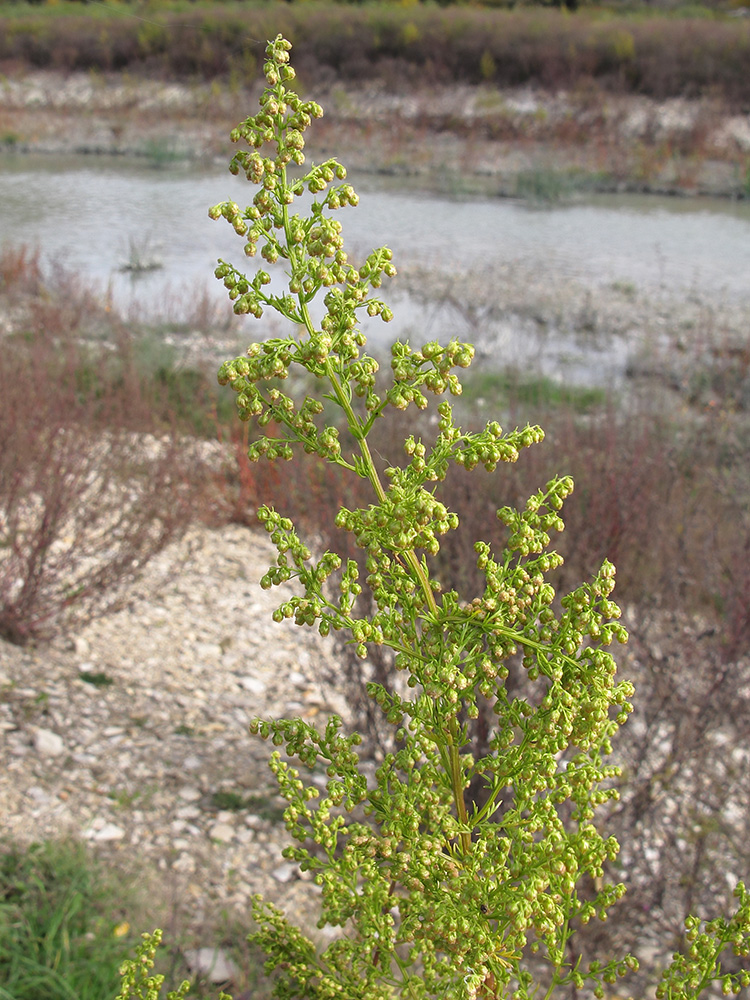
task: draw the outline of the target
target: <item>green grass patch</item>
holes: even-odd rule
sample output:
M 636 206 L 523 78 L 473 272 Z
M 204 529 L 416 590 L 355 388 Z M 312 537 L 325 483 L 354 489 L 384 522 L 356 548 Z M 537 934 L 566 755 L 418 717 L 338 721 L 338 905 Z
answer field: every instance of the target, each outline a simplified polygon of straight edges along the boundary
M 262 794 L 245 795 L 234 790 L 221 789 L 213 793 L 211 799 L 211 804 L 215 809 L 230 811 L 246 811 L 252 813 L 265 820 L 274 823 L 283 822 L 284 805 L 279 804 L 275 797 Z
M 173 137 L 166 137 L 147 140 L 142 149 L 142 155 L 148 160 L 149 165 L 157 169 L 164 169 L 181 160 L 186 159 L 186 153 L 178 148 Z
M 554 90 L 596 80 L 607 90 L 645 94 L 657 98 L 712 94 L 744 107 L 750 96 L 747 62 L 750 51 L 750 24 L 706 4 L 684 4 L 671 10 L 635 3 L 595 7 L 582 1 L 575 16 L 542 4 L 511 9 L 511 0 L 485 0 L 485 5 L 376 3 L 193 3 L 164 2 L 139 5 L 137 14 L 124 4 L 0 4 L 0 60 L 36 68 L 104 73 L 124 71 L 170 79 L 219 80 L 233 88 L 253 83 L 262 69 L 262 40 L 281 32 L 291 39 L 304 63 L 303 86 L 322 76 L 339 80 L 385 79 L 397 86 L 418 78 L 424 83 L 490 83 L 499 87 L 535 84 Z M 175 150 L 168 143 L 151 151 L 154 162 L 168 163 Z
M 240 811 L 246 807 L 246 798 L 240 793 L 230 790 L 220 790 L 213 793 L 211 800 L 212 806 L 219 810 L 234 811 Z
M 534 204 L 546 204 L 558 202 L 571 193 L 574 188 L 570 176 L 563 172 L 540 168 L 520 172 L 516 178 L 516 196 Z
M 34 844 L 26 847 L 0 842 L 0 1000 L 112 1000 L 120 991 L 119 967 L 125 958 L 132 957 L 141 932 L 165 915 L 144 912 L 144 902 L 128 879 L 98 863 L 83 845 L 65 841 Z M 201 1000 L 215 1000 L 218 991 L 214 984 L 189 969 L 184 956 L 185 949 L 207 945 L 220 947 L 230 955 L 238 972 L 234 995 L 251 987 L 257 1000 L 270 997 L 270 983 L 263 970 L 261 954 L 246 944 L 247 927 L 234 917 L 222 912 L 188 933 L 173 926 L 167 948 L 160 954 L 157 971 L 165 974 L 165 989 L 174 989 L 184 978 L 192 982 L 189 996 Z M 112 796 L 120 808 L 131 807 L 137 798 L 150 797 L 155 788 L 149 787 L 142 796 L 121 791 Z
M 118 966 L 131 949 L 135 938 L 125 919 L 127 893 L 120 882 L 107 875 L 95 864 L 82 846 L 69 843 L 34 844 L 27 849 L 5 845 L 0 850 L 0 1000 L 103 1000 L 116 995 L 119 983 Z
M 84 682 L 99 688 L 111 686 L 115 682 L 110 676 L 103 672 L 93 672 L 81 671 L 79 674 L 80 679 Z
M 546 168 L 536 168 L 520 172 L 516 177 L 514 195 L 534 205 L 545 205 L 557 203 L 575 195 L 612 190 L 614 183 L 612 177 L 605 172 L 589 172 L 577 170 L 569 170 L 563 171 Z
M 596 387 L 565 384 L 544 376 L 522 376 L 511 371 L 495 372 L 475 372 L 464 377 L 464 401 L 475 403 L 482 398 L 489 407 L 523 406 L 537 412 L 552 409 L 564 409 L 579 414 L 588 414 L 604 406 L 608 398 L 606 390 Z

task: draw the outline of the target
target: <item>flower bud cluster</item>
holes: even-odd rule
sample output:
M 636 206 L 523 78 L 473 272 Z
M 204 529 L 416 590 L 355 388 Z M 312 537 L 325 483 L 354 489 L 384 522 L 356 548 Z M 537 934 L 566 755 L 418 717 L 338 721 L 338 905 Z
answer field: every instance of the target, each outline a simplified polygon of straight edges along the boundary
M 438 396 L 447 391 L 456 396 L 462 394 L 462 385 L 451 369 L 470 367 L 475 351 L 473 346 L 454 340 L 444 347 L 435 342 L 428 343 L 420 350 L 412 350 L 408 343 L 395 342 L 392 346 L 391 366 L 394 376 L 394 383 L 387 395 L 388 403 L 398 409 L 406 409 L 411 402 L 421 409 L 425 409 L 429 402 L 421 390 L 422 386 Z
M 225 262 L 220 260 L 215 272 L 215 276 L 222 279 L 225 286 L 228 290 L 229 298 L 234 302 L 233 311 L 238 315 L 250 314 L 259 319 L 263 314 L 263 305 L 273 301 L 262 291 L 262 287 L 269 284 L 271 280 L 270 275 L 263 270 L 259 270 L 253 279 L 249 280 L 241 273 Z
M 346 803 L 346 807 L 351 809 L 364 800 L 367 792 L 367 781 L 358 770 L 359 756 L 353 748 L 361 743 L 361 737 L 355 733 L 348 736 L 341 735 L 340 731 L 342 724 L 340 717 L 334 715 L 329 718 L 323 734 L 301 719 L 267 721 L 254 718 L 250 726 L 251 732 L 265 740 L 270 738 L 275 747 L 284 746 L 288 757 L 298 757 L 305 766 L 313 768 L 320 757 L 327 761 L 329 776 L 337 778 L 335 782 L 329 784 L 329 797 L 336 800 L 335 805 Z M 299 778 L 298 772 L 282 759 L 277 751 L 272 756 L 272 765 L 277 778 L 282 774 L 285 785 L 284 795 L 288 802 L 303 810 L 311 799 L 319 797 L 316 786 L 306 786 Z
M 597 991 L 631 967 L 629 958 L 589 968 L 571 967 L 568 937 L 572 920 L 602 919 L 621 894 L 620 886 L 605 886 L 593 901 L 581 902 L 575 890 L 580 877 L 601 878 L 618 845 L 598 833 L 591 821 L 598 806 L 617 795 L 615 769 L 604 764 L 612 735 L 630 710 L 631 684 L 615 681 L 615 663 L 605 645 L 627 638 L 611 596 L 615 570 L 606 562 L 596 577 L 557 603 L 548 576 L 563 560 L 548 548 L 553 533 L 563 529 L 560 510 L 573 485 L 569 478 L 553 479 L 518 511 L 504 506 L 497 515 L 508 528 L 508 543 L 498 555 L 482 540 L 474 548 L 486 583 L 474 599 L 442 590 L 429 565 L 445 533 L 456 528 L 459 518 L 440 501 L 440 485 L 452 465 L 493 470 L 544 437 L 539 427 L 506 431 L 494 420 L 478 431 L 462 432 L 446 399 L 437 403 L 437 436 L 428 445 L 415 433 L 407 436 L 401 461 L 381 471 L 366 437 L 387 406 L 426 408 L 434 396 L 462 393 L 457 369 L 469 367 L 475 351 L 465 343 L 392 346 L 390 386 L 377 388 L 377 362 L 362 352 L 367 341 L 357 322 L 362 313 L 389 321 L 392 312 L 374 293 L 395 272 L 390 249 L 374 250 L 357 269 L 345 253 L 341 224 L 330 214 L 358 200 L 342 166 L 332 159 L 290 179 L 286 168 L 304 163 L 304 131 L 321 110 L 289 90 L 288 44 L 278 37 L 267 49 L 267 87 L 258 112 L 232 133 L 249 147 L 236 153 L 229 168 L 259 187 L 245 210 L 230 200 L 210 209 L 212 217 L 226 219 L 244 240 L 245 253 L 285 267 L 288 283 L 282 295 L 271 294 L 269 273 L 261 269 L 251 280 L 224 260 L 216 267 L 237 312 L 257 316 L 270 307 L 297 326 L 295 335 L 250 346 L 247 356 L 223 364 L 218 378 L 233 388 L 241 418 L 281 427 L 278 438 L 261 437 L 250 446 L 250 457 L 289 458 L 295 446 L 358 475 L 374 488 L 371 506 L 338 512 L 335 523 L 353 534 L 365 557 L 366 579 L 377 609 L 359 618 L 361 587 L 358 564 L 329 551 L 314 560 L 289 520 L 269 507 L 258 512 L 278 554 L 260 583 L 266 588 L 295 580 L 296 590 L 275 610 L 273 619 L 342 632 L 362 659 L 375 644 L 389 647 L 406 682 L 401 693 L 371 682 L 366 690 L 394 730 L 394 751 L 385 755 L 369 788 L 355 750 L 359 736 L 344 736 L 336 716 L 322 730 L 301 719 L 253 722 L 252 730 L 307 767 L 326 767 L 325 792 L 307 783 L 278 751 L 270 762 L 286 805 L 286 827 L 298 842 L 284 853 L 313 873 L 321 892 L 321 922 L 347 929 L 320 954 L 274 910 L 257 902 L 258 934 L 279 974 L 277 994 L 287 1000 L 302 995 L 380 1000 L 406 991 L 413 997 L 529 998 L 539 991 L 524 961 L 530 947 L 549 963 L 555 986 Z M 471 745 L 472 722 L 486 702 L 498 719 L 482 756 Z M 513 657 L 539 685 L 529 698 L 511 696 L 505 684 Z M 279 387 L 296 365 L 315 388 L 301 401 Z M 289 209 L 305 191 L 313 195 L 306 217 Z M 352 455 L 342 453 L 339 426 L 353 439 Z M 325 310 L 317 329 L 311 317 L 322 297 Z M 468 790 L 477 786 L 483 794 L 472 804 Z
M 550 531 L 564 531 L 564 523 L 558 512 L 561 508 L 565 499 L 573 492 L 573 480 L 569 477 L 555 479 L 549 482 L 545 489 L 539 491 L 527 500 L 524 511 L 517 511 L 508 507 L 501 508 L 497 513 L 498 519 L 512 530 L 506 544 L 508 550 L 518 552 L 524 555 L 543 552 L 550 542 Z
M 290 618 L 298 625 L 314 626 L 317 622 L 321 635 L 327 635 L 333 629 L 348 628 L 362 650 L 362 655 L 366 655 L 365 642 L 383 643 L 383 632 L 377 624 L 368 620 L 356 620 L 351 617 L 352 609 L 362 589 L 358 581 L 359 569 L 355 560 L 349 559 L 339 579 L 339 601 L 336 605 L 326 593 L 326 584 L 329 578 L 341 568 L 342 560 L 337 553 L 326 551 L 316 563 L 312 563 L 310 551 L 300 540 L 290 519 L 282 517 L 274 509 L 263 506 L 258 510 L 258 519 L 263 524 L 278 552 L 276 562 L 260 580 L 264 590 L 296 578 L 302 585 L 305 594 L 291 596 L 274 611 L 273 618 L 277 623 Z
M 218 382 L 223 385 L 229 384 L 236 393 L 251 396 L 255 391 L 256 383 L 278 378 L 283 379 L 288 376 L 288 368 L 294 356 L 296 345 L 292 342 L 275 340 L 253 345 L 247 350 L 247 356 L 225 361 L 219 369 Z
M 278 121 L 281 116 L 288 131 L 287 145 L 290 150 L 300 152 L 304 145 L 301 134 L 309 125 L 312 118 L 320 118 L 323 112 L 319 105 L 311 101 L 303 102 L 294 91 L 287 88 L 283 85 L 294 80 L 296 73 L 289 63 L 290 43 L 279 36 L 266 47 L 266 60 L 264 64 L 264 72 L 268 85 L 260 100 L 261 113 L 242 122 L 231 134 L 233 143 L 243 139 L 252 147 L 257 148 L 276 139 Z M 245 165 L 244 159 L 235 157 L 231 163 L 238 168 Z M 305 161 L 291 156 L 281 166 L 291 161 L 299 164 Z
M 342 243 L 341 224 L 324 213 L 358 204 L 358 197 L 351 184 L 328 185 L 346 179 L 346 168 L 332 159 L 310 168 L 303 178 L 288 180 L 287 165 L 304 163 L 304 131 L 323 110 L 313 102 L 303 102 L 295 92 L 286 88 L 283 82 L 293 77 L 284 40 L 279 38 L 267 48 L 266 74 L 269 85 L 261 98 L 259 113 L 245 121 L 232 132 L 232 141 L 244 140 L 251 149 L 238 151 L 230 162 L 231 173 L 241 172 L 259 188 L 251 205 L 243 210 L 233 201 L 222 202 L 208 210 L 212 219 L 225 218 L 245 240 L 244 255 L 254 257 L 258 250 L 270 265 L 281 259 L 288 262 L 290 295 L 273 296 L 263 289 L 271 280 L 264 271 L 251 280 L 221 260 L 215 274 L 225 282 L 236 313 L 262 317 L 264 306 L 269 306 L 294 323 L 306 328 L 311 340 L 316 339 L 306 308 L 322 288 L 337 289 L 338 294 L 326 300 L 328 311 L 322 322 L 322 333 L 333 340 L 329 348 L 346 360 L 356 358 L 365 338 L 356 330 L 356 309 L 365 308 L 370 316 L 377 315 L 388 322 L 393 314 L 381 300 L 368 298 L 368 288 L 380 288 L 382 277 L 395 275 L 390 251 L 385 248 L 370 255 L 359 270 L 350 265 Z M 289 206 L 307 190 L 315 195 L 325 192 L 323 199 L 313 201 L 308 218 L 289 214 Z M 276 146 L 274 155 L 262 155 L 259 149 L 268 143 Z
M 277 985 L 287 986 L 287 992 L 297 984 L 311 978 L 317 965 L 315 945 L 297 928 L 290 923 L 284 913 L 272 904 L 267 902 L 258 894 L 252 897 L 252 914 L 259 928 L 257 935 L 257 943 L 263 950 L 266 955 L 269 969 L 278 967 L 285 972 L 277 978 Z
M 601 645 L 609 645 L 613 639 L 621 643 L 627 642 L 627 630 L 615 620 L 621 615 L 620 607 L 608 598 L 615 585 L 615 567 L 606 560 L 592 583 L 582 585 L 561 599 L 561 604 L 566 612 L 563 620 L 572 630 L 566 644 L 566 652 L 578 647 L 587 635 Z
M 219 370 L 219 383 L 230 385 L 236 394 L 236 404 L 239 417 L 243 420 L 255 419 L 261 428 L 273 421 L 286 427 L 290 433 L 288 437 L 277 439 L 263 437 L 253 443 L 249 450 L 249 458 L 254 462 L 265 456 L 271 459 L 292 457 L 292 444 L 299 443 L 308 454 L 316 454 L 329 461 L 338 461 L 341 455 L 338 427 L 331 425 L 317 426 L 316 419 L 323 411 L 323 404 L 318 398 L 307 396 L 299 407 L 292 398 L 274 387 L 263 390 L 258 388 L 258 382 L 287 377 L 289 364 L 296 359 L 309 369 L 314 369 L 319 355 L 313 350 L 317 345 L 313 340 L 300 345 L 292 341 L 273 340 L 260 345 L 255 343 L 248 351 L 248 357 L 240 357 L 224 363 Z M 368 359 L 362 361 L 362 378 L 369 379 Z
M 521 449 L 543 441 L 544 433 L 539 426 L 528 426 L 523 429 L 504 433 L 497 422 L 491 421 L 483 431 L 464 435 L 462 439 L 462 448 L 455 454 L 455 461 L 469 471 L 481 464 L 489 472 L 494 472 L 499 462 L 516 462 Z
M 694 916 L 688 916 L 685 921 L 685 936 L 688 946 L 685 952 L 675 954 L 671 963 L 663 972 L 661 980 L 656 989 L 657 1000 L 690 1000 L 712 983 L 716 983 L 724 997 L 736 995 L 750 986 L 750 970 L 746 961 L 738 972 L 726 972 L 721 969 L 725 951 L 746 960 L 750 954 L 750 897 L 743 882 L 738 882 L 733 893 L 738 902 L 736 911 L 730 919 L 720 918 L 704 923 Z
M 336 517 L 336 526 L 354 533 L 358 546 L 364 549 L 371 549 L 374 543 L 394 553 L 400 553 L 422 549 L 434 555 L 440 548 L 438 536 L 458 527 L 458 516 L 450 511 L 428 491 L 420 487 L 413 488 L 407 473 L 397 469 L 388 469 L 394 481 L 385 498 L 379 505 L 352 511 L 342 507 Z

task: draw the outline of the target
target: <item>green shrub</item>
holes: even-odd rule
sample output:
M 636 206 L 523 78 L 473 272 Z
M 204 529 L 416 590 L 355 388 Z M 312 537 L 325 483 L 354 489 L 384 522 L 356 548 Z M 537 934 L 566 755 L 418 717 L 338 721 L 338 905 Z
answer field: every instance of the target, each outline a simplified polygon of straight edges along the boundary
M 450 402 L 442 399 L 431 435 L 408 434 L 398 457 L 390 440 L 385 456 L 372 449 L 374 428 L 386 411 L 428 410 L 431 396 L 461 395 L 458 370 L 470 366 L 474 348 L 463 343 L 393 344 L 390 379 L 381 387 L 357 314 L 392 318 L 378 290 L 395 271 L 388 248 L 375 249 L 358 269 L 348 261 L 335 212 L 359 199 L 335 159 L 311 166 L 303 176 L 286 168 L 305 165 L 303 132 L 322 109 L 290 91 L 289 43 L 279 36 L 268 47 L 261 110 L 234 129 L 232 139 L 243 144 L 229 165 L 259 186 L 251 206 L 222 202 L 208 213 L 229 222 L 244 242 L 245 254 L 286 266 L 289 291 L 273 295 L 263 267 L 251 277 L 222 260 L 216 270 L 240 316 L 273 309 L 292 323 L 295 333 L 250 345 L 246 355 L 224 363 L 218 379 L 233 388 L 240 418 L 257 423 L 262 433 L 249 447 L 250 460 L 292 460 L 301 452 L 315 455 L 369 491 L 366 504 L 339 507 L 335 520 L 363 552 L 366 577 L 362 585 L 357 562 L 328 549 L 315 559 L 289 518 L 267 505 L 258 514 L 278 552 L 261 585 L 266 588 L 297 581 L 273 618 L 345 635 L 363 662 L 379 649 L 390 650 L 400 682 L 370 681 L 366 690 L 393 734 L 390 746 L 370 783 L 357 750 L 362 738 L 334 715 L 321 730 L 302 719 L 254 720 L 252 730 L 275 745 L 271 761 L 294 844 L 283 851 L 321 887 L 319 927 L 341 928 L 322 950 L 275 906 L 257 896 L 253 912 L 259 930 L 250 938 L 268 953 L 266 969 L 278 973 L 273 995 L 285 1000 L 435 998 L 515 1000 L 587 990 L 600 999 L 638 964 L 634 957 L 595 947 L 585 925 L 602 920 L 626 890 L 607 879 L 620 847 L 594 824 L 597 808 L 616 799 L 618 769 L 607 762 L 613 737 L 631 710 L 632 684 L 618 680 L 610 643 L 627 641 L 612 594 L 615 568 L 606 560 L 592 579 L 557 598 L 549 576 L 563 561 L 550 547 L 551 535 L 564 527 L 559 511 L 574 485 L 568 477 L 555 476 L 517 507 L 503 506 L 496 512 L 506 534 L 500 547 L 479 539 L 473 546 L 481 583 L 473 595 L 445 585 L 435 560 L 459 520 L 441 499 L 448 469 L 493 471 L 544 437 L 535 425 L 504 432 L 493 419 L 476 432 L 457 426 Z M 716 982 L 726 994 L 750 986 L 750 969 L 721 964 L 732 952 L 741 959 L 750 954 L 750 896 L 739 882 L 735 915 L 706 923 L 687 917 L 684 951 L 675 955 L 656 992 L 658 998 L 695 998 Z M 122 997 L 156 996 L 147 971 L 160 938 L 148 938 L 126 972 Z M 313 386 L 302 400 L 287 388 L 290 370 L 303 370 Z M 325 792 L 302 776 L 317 765 L 327 769 Z M 480 716 L 489 727 L 480 754 L 470 734 Z M 313 195 L 308 216 L 293 213 L 296 197 Z

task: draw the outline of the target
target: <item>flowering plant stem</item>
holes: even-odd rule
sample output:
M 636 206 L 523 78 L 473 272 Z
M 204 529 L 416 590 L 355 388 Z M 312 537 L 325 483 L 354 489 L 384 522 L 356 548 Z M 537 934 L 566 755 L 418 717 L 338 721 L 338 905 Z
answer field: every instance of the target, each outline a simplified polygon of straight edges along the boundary
M 244 242 L 244 254 L 283 267 L 249 276 L 222 259 L 216 269 L 239 313 L 260 317 L 269 307 L 290 322 L 289 334 L 251 344 L 246 355 L 223 363 L 218 380 L 234 389 L 240 419 L 254 421 L 259 430 L 249 449 L 250 460 L 292 460 L 301 449 L 371 483 L 373 500 L 366 508 L 338 510 L 336 525 L 352 534 L 361 551 L 374 612 L 362 614 L 358 563 L 329 550 L 315 559 L 285 515 L 266 505 L 257 512 L 278 553 L 261 582 L 265 588 L 297 581 L 273 617 L 346 635 L 365 664 L 372 646 L 384 646 L 393 656 L 394 684 L 369 683 L 368 692 L 393 730 L 392 746 L 369 781 L 356 749 L 362 741 L 334 715 L 321 730 L 302 719 L 255 720 L 251 730 L 274 744 L 270 765 L 287 806 L 284 816 L 293 843 L 283 853 L 311 874 L 321 891 L 319 926 L 341 929 L 322 949 L 270 903 L 256 897 L 253 912 L 278 998 L 329 1000 L 552 998 L 584 987 L 597 998 L 638 964 L 634 957 L 586 956 L 580 927 L 605 918 L 625 887 L 606 878 L 619 846 L 593 823 L 597 807 L 617 797 L 618 768 L 606 763 L 613 735 L 631 710 L 632 684 L 617 679 L 610 643 L 627 641 L 612 594 L 615 568 L 606 561 L 594 579 L 558 599 L 548 576 L 563 560 L 550 547 L 552 534 L 563 529 L 560 508 L 574 486 L 568 477 L 553 478 L 519 509 L 504 506 L 496 512 L 508 535 L 501 553 L 480 539 L 474 544 L 483 591 L 468 596 L 442 587 L 434 562 L 442 536 L 458 527 L 458 516 L 440 501 L 440 487 L 451 467 L 495 469 L 544 437 L 534 425 L 505 432 L 495 420 L 476 432 L 458 427 L 448 398 L 462 393 L 457 371 L 472 364 L 473 346 L 462 343 L 392 344 L 390 378 L 383 382 L 361 326 L 362 315 L 388 322 L 393 314 L 377 291 L 395 272 L 390 249 L 376 249 L 356 268 L 349 260 L 335 213 L 359 200 L 337 160 L 306 166 L 303 134 L 323 109 L 294 92 L 289 43 L 280 36 L 268 44 L 260 111 L 236 127 L 230 171 L 258 185 L 252 203 L 242 210 L 233 200 L 214 206 L 208 214 L 228 221 Z M 727 944 L 744 956 L 749 949 L 750 901 L 740 884 L 736 917 L 691 930 L 695 954 L 669 968 L 660 988 L 664 997 L 693 996 L 720 976 L 720 955 Z M 411 433 L 381 470 L 367 439 L 387 410 L 427 409 L 430 396 L 436 400 L 436 429 L 427 442 Z M 471 723 L 481 715 L 495 721 L 481 753 L 471 742 Z M 295 369 L 313 389 L 303 398 L 284 387 Z M 325 769 L 325 791 L 301 775 L 317 766 Z M 748 975 L 721 980 L 730 990 L 747 984 Z M 302 197 L 312 198 L 306 215 L 292 211 Z M 509 670 L 523 674 L 522 684 L 508 685 Z

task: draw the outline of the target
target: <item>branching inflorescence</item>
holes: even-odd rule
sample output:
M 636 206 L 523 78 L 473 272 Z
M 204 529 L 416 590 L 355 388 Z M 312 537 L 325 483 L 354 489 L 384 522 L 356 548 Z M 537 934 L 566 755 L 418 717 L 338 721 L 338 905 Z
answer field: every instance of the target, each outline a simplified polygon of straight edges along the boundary
M 261 582 L 265 588 L 297 580 L 296 592 L 281 603 L 274 618 L 347 634 L 363 659 L 372 643 L 390 647 L 404 683 L 397 691 L 372 683 L 367 690 L 394 729 L 394 751 L 384 757 L 371 788 L 360 766 L 357 734 L 345 735 L 336 716 L 321 731 L 302 719 L 256 720 L 252 730 L 284 750 L 273 752 L 271 766 L 286 804 L 285 823 L 295 842 L 285 853 L 312 874 L 321 891 L 320 926 L 341 927 L 341 934 L 321 951 L 272 904 L 256 899 L 257 940 L 268 953 L 268 969 L 278 972 L 274 994 L 283 998 L 547 998 L 585 987 L 598 997 L 638 963 L 632 956 L 606 961 L 586 960 L 576 945 L 575 929 L 593 919 L 604 919 L 625 888 L 606 879 L 619 846 L 594 826 L 596 807 L 616 796 L 617 768 L 606 763 L 612 737 L 631 711 L 632 684 L 618 680 L 609 644 L 628 639 L 613 601 L 614 567 L 606 561 L 595 578 L 558 601 L 547 577 L 563 561 L 550 547 L 552 534 L 563 529 L 560 508 L 574 486 L 569 478 L 554 478 L 519 510 L 503 507 L 497 514 L 509 532 L 504 552 L 478 540 L 475 547 L 485 589 L 471 598 L 443 589 L 429 565 L 444 535 L 458 527 L 458 517 L 440 501 L 440 486 L 452 465 L 493 470 L 544 437 L 538 426 L 505 431 L 493 420 L 477 433 L 460 429 L 447 398 L 437 402 L 437 432 L 430 443 L 409 435 L 399 462 L 379 468 L 368 444 L 368 434 L 388 409 L 427 408 L 431 398 L 461 394 L 458 371 L 471 365 L 474 348 L 464 343 L 393 344 L 390 383 L 382 389 L 359 322 L 364 315 L 390 321 L 392 312 L 376 293 L 395 272 L 390 249 L 376 249 L 356 268 L 346 254 L 336 213 L 359 199 L 335 159 L 304 171 L 304 132 L 323 110 L 293 92 L 288 42 L 279 36 L 267 46 L 266 85 L 258 113 L 233 130 L 232 141 L 244 143 L 229 166 L 259 187 L 250 207 L 226 201 L 208 213 L 227 220 L 244 240 L 245 254 L 285 268 L 284 293 L 272 292 L 270 273 L 260 268 L 252 278 L 224 260 L 216 268 L 238 313 L 259 317 L 268 307 L 290 321 L 290 335 L 252 344 L 245 356 L 223 363 L 218 379 L 235 391 L 239 416 L 262 429 L 250 448 L 250 459 L 292 459 L 299 448 L 370 482 L 373 502 L 366 508 L 339 511 L 336 521 L 362 548 L 375 614 L 358 616 L 359 566 L 329 550 L 315 559 L 286 516 L 265 506 L 258 513 L 279 554 Z M 684 983 L 720 980 L 719 947 L 702 968 L 674 966 L 661 987 L 663 997 L 692 996 Z M 747 954 L 749 917 L 743 889 L 735 922 L 713 926 L 713 941 Z M 489 703 L 496 719 L 487 754 L 473 755 L 467 726 Z M 522 664 L 535 695 L 513 698 L 505 684 L 510 663 Z M 303 372 L 313 388 L 301 402 L 283 388 L 291 371 Z M 329 778 L 324 792 L 302 779 L 295 757 L 304 769 L 323 764 Z M 292 211 L 302 194 L 313 200 L 305 216 Z M 723 979 L 731 992 L 749 977 Z M 318 323 L 312 317 L 321 298 L 325 312 Z

